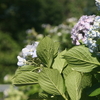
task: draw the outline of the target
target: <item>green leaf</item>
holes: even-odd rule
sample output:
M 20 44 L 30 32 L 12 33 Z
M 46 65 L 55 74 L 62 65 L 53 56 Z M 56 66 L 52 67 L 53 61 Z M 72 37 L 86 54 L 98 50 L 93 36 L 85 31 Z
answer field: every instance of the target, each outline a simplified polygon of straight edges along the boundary
M 46 92 L 41 89 L 40 89 L 39 93 L 39 97 L 42 98 L 48 98 L 49 96 Z
M 82 89 L 89 87 L 93 86 L 92 85 L 92 75 L 89 73 L 85 73 L 83 74 L 82 75 L 82 83 L 81 81 L 82 85 Z
M 73 71 L 71 73 L 70 72 L 66 78 L 65 76 L 65 85 L 67 89 L 67 91 L 71 99 L 72 100 L 79 100 L 81 97 L 81 93 L 82 91 L 81 86 L 81 82 L 82 76 L 79 72 Z
M 94 100 L 94 98 L 92 98 L 87 95 L 87 91 L 92 85 L 92 78 L 93 80 L 92 75 L 91 73 L 85 73 L 83 74 L 82 75 L 82 83 L 81 81 L 82 86 L 80 87 L 82 87 L 82 91 L 81 98 L 80 100 Z
M 85 88 L 85 89 L 91 86 L 92 85 L 92 75 L 88 73 L 83 73 L 81 74 L 82 76 L 81 77 L 83 78 L 80 80 L 82 82 L 80 83 L 81 85 L 80 85 L 80 88 L 83 90 Z M 68 75 L 70 75 L 71 72 L 73 72 L 73 71 L 70 66 L 67 66 L 66 68 L 64 68 L 64 70 L 63 70 L 63 75 L 65 80 L 67 80 L 65 82 L 69 81 L 66 79 L 67 75 L 69 77 Z M 86 96 L 86 94 L 85 94 L 85 97 L 83 96 L 83 93 L 82 93 L 82 98 L 85 98 L 86 97 L 86 98 L 88 98 L 88 96 Z M 72 79 L 74 75 L 72 76 Z M 82 100 L 85 100 L 85 99 L 82 99 Z M 86 92 L 85 92 L 86 93 Z
M 38 83 L 38 73 L 33 72 L 29 71 L 31 72 L 25 72 L 21 73 L 18 75 L 14 77 L 13 76 L 12 83 L 17 86 L 18 85 L 28 85 Z
M 49 37 L 44 37 L 46 38 L 42 39 L 37 47 L 37 54 L 38 56 L 45 65 L 45 66 L 50 67 L 51 67 L 54 57 L 57 55 L 58 49 L 58 43 L 56 47 L 55 45 L 55 41 L 54 43 Z
M 98 83 L 94 85 L 90 88 L 89 87 L 88 94 L 90 96 L 96 96 L 100 94 L 100 83 Z
M 68 66 L 67 65 L 65 69 L 64 67 L 63 74 L 64 78 L 68 76 L 70 72 L 71 73 L 73 71 L 69 65 Z
M 97 67 L 99 64 L 100 66 L 100 64 L 96 58 L 97 57 L 93 57 L 89 51 L 89 49 L 84 46 L 76 46 L 74 47 L 68 51 L 67 51 L 65 56 L 64 54 L 64 57 L 67 61 L 69 65 L 70 66 L 75 70 L 83 72 L 88 72 L 92 71 L 92 69 Z
M 56 57 L 58 53 L 59 43 L 60 42 L 53 42 L 54 46 L 54 57 Z
M 26 66 L 19 67 L 20 72 L 21 71 L 25 71 L 23 72 L 28 71 L 32 71 L 35 67 L 32 65 L 24 65 Z
M 40 85 L 43 90 L 50 94 L 57 95 L 63 95 L 64 93 L 64 83 L 62 77 L 59 72 L 58 70 L 54 69 L 46 69 L 46 68 L 40 73 L 39 78 L 38 80 Z
M 25 72 L 34 71 L 32 70 L 36 71 L 34 70 L 39 69 L 39 67 L 35 67 L 32 65 L 24 65 L 26 66 L 18 67 L 18 68 L 15 73 L 14 77 L 15 77 L 21 73 Z
M 57 69 L 61 74 L 62 70 L 67 64 L 66 60 L 63 58 L 63 56 L 66 52 L 65 49 L 64 51 L 58 54 L 58 55 L 54 60 L 54 62 L 52 66 L 53 69 Z

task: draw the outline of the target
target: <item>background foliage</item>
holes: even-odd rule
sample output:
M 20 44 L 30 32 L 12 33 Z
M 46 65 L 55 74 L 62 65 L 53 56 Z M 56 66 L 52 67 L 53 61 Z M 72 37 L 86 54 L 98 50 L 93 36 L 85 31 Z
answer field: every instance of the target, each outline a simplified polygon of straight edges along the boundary
M 79 17 L 84 14 L 94 14 L 96 9 L 95 5 L 94 0 L 91 0 L 91 2 L 88 0 L 69 0 L 36 0 L 37 1 L 33 0 L 0 0 L 0 29 L 3 31 L 9 32 L 10 35 L 16 40 L 20 40 L 24 39 L 23 36 L 25 36 L 24 31 L 27 29 L 34 27 L 37 30 L 35 31 L 41 32 L 41 31 L 43 32 L 41 28 L 41 24 L 45 23 L 48 24 L 55 25 L 59 24 L 67 18 L 70 17 Z

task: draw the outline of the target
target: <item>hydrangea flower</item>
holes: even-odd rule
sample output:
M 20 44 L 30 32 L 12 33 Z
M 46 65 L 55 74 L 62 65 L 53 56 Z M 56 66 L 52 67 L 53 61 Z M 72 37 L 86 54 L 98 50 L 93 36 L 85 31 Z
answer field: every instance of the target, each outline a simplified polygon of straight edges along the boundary
M 95 0 L 95 3 L 98 9 L 99 11 L 100 9 L 100 0 Z
M 100 55 L 99 51 L 100 53 L 100 49 L 99 46 L 100 48 L 100 43 L 97 43 L 97 42 L 100 38 L 100 16 L 97 16 L 94 15 L 90 16 L 82 16 L 77 24 L 76 24 L 71 33 L 73 35 L 71 36 L 73 39 L 73 43 L 77 45 L 80 45 L 80 41 L 81 39 L 82 43 L 86 45 L 89 49 L 91 53 L 97 53 L 95 54 Z
M 27 63 L 26 59 L 19 56 L 17 56 L 18 61 L 17 64 L 18 66 L 22 66 L 26 65 L 26 61 Z
M 32 58 L 30 59 L 37 57 L 36 50 L 37 45 L 38 47 L 39 42 L 35 42 L 35 43 L 31 45 L 27 45 L 26 47 L 22 49 L 21 56 L 17 56 L 18 61 L 17 65 L 19 66 L 23 66 L 27 64 L 28 64 L 28 60 L 27 57 L 30 56 Z
M 22 50 L 23 57 L 30 56 L 32 56 L 32 58 L 37 57 L 36 52 L 36 48 L 39 42 L 35 42 L 34 44 L 30 45 L 28 45 L 24 48 Z
M 81 45 L 80 44 L 79 40 L 82 40 L 84 42 L 85 41 L 87 37 L 86 38 L 86 34 L 92 26 L 94 21 L 95 15 L 87 16 L 88 15 L 83 15 L 79 20 L 78 22 L 74 27 L 71 32 L 71 38 L 74 40 L 72 42 L 77 45 Z
M 97 43 L 98 39 L 100 39 L 100 16 L 96 16 L 94 21 L 93 25 L 87 33 L 87 38 L 85 42 L 83 43 L 86 44 L 89 48 L 90 52 L 94 53 L 92 52 L 94 52 L 98 54 L 100 51 L 99 50 L 99 46 L 100 44 Z

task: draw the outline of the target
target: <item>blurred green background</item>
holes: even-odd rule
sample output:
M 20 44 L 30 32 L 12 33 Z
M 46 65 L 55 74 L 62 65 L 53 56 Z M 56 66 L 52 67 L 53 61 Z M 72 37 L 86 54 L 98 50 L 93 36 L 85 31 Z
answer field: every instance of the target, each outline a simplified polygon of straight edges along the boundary
M 60 27 L 60 25 L 67 25 L 64 27 L 68 27 L 66 29 L 62 28 L 57 28 L 57 32 L 56 30 L 55 35 L 53 31 L 50 35 L 52 38 L 61 41 L 62 46 L 64 46 L 60 49 L 64 49 L 66 47 L 71 47 L 70 44 L 71 44 L 70 35 L 68 35 L 66 36 L 67 29 L 70 30 L 72 30 L 71 29 L 75 23 L 73 25 L 73 22 L 69 22 L 67 19 L 71 18 L 75 17 L 73 18 L 79 19 L 80 16 L 85 15 L 99 14 L 95 5 L 95 0 L 51 0 L 0 0 L 0 84 L 4 84 L 4 76 L 8 74 L 13 75 L 15 71 L 17 68 L 17 56 L 21 50 L 29 41 L 33 39 L 33 41 L 37 40 L 41 38 L 41 36 L 40 34 L 44 35 L 48 35 L 50 32 L 50 30 L 56 29 L 56 27 Z M 65 33 L 65 34 L 61 36 L 61 34 L 57 37 L 56 33 L 58 32 L 59 33 Z M 26 32 L 30 30 L 27 29 L 32 29 L 30 33 L 33 33 L 31 34 L 26 34 Z M 48 28 L 47 24 L 51 26 Z M 78 20 L 74 20 L 74 22 L 76 21 Z M 47 26 L 43 26 L 43 24 L 45 25 Z M 31 36 L 34 35 L 33 37 Z

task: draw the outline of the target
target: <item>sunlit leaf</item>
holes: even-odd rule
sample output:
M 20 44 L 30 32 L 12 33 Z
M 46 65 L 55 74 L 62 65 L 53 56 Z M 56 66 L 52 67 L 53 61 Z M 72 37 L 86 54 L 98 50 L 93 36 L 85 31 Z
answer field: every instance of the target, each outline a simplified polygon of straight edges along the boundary
M 91 69 L 98 67 L 99 64 L 100 66 L 100 64 L 96 58 L 97 57 L 93 57 L 91 53 L 90 54 L 89 49 L 84 46 L 77 46 L 73 47 L 73 48 L 66 52 L 66 56 L 65 54 L 64 57 L 67 61 L 69 65 L 70 66 L 75 70 L 83 72 L 89 72 L 93 70 Z
M 63 73 L 64 77 L 67 77 L 69 73 L 71 73 L 73 71 L 69 65 L 68 66 L 67 65 L 65 69 L 64 67 Z
M 38 83 L 38 73 L 32 72 L 25 72 L 21 73 L 18 75 L 14 77 L 13 76 L 12 83 L 12 84 L 17 85 L 28 85 Z
M 52 64 L 53 69 L 57 69 L 61 74 L 63 68 L 67 65 L 67 63 L 65 59 L 64 60 L 63 56 L 66 52 L 64 49 L 64 51 L 58 54 L 58 55 L 54 60 L 53 66 Z
M 45 65 L 45 66 L 50 67 L 51 67 L 53 60 L 56 55 L 58 51 L 58 43 L 56 47 L 55 44 L 49 37 L 45 37 L 44 39 L 40 41 L 39 45 L 37 47 L 37 54 L 38 56 Z
M 24 65 L 26 66 L 18 67 L 18 68 L 15 73 L 14 77 L 24 72 L 25 72 L 34 71 L 32 70 L 36 71 L 34 70 L 38 68 L 32 65 Z
M 69 95 L 71 99 L 72 100 L 80 100 L 81 96 L 81 94 L 82 90 L 81 85 L 82 76 L 79 72 L 73 71 L 72 72 L 68 74 L 69 75 L 65 77 L 65 85 L 67 89 Z
M 40 85 L 42 89 L 48 93 L 56 95 L 63 95 L 64 93 L 64 83 L 62 77 L 59 72 L 58 70 L 54 69 L 45 69 L 40 73 L 39 78 L 38 80 Z

